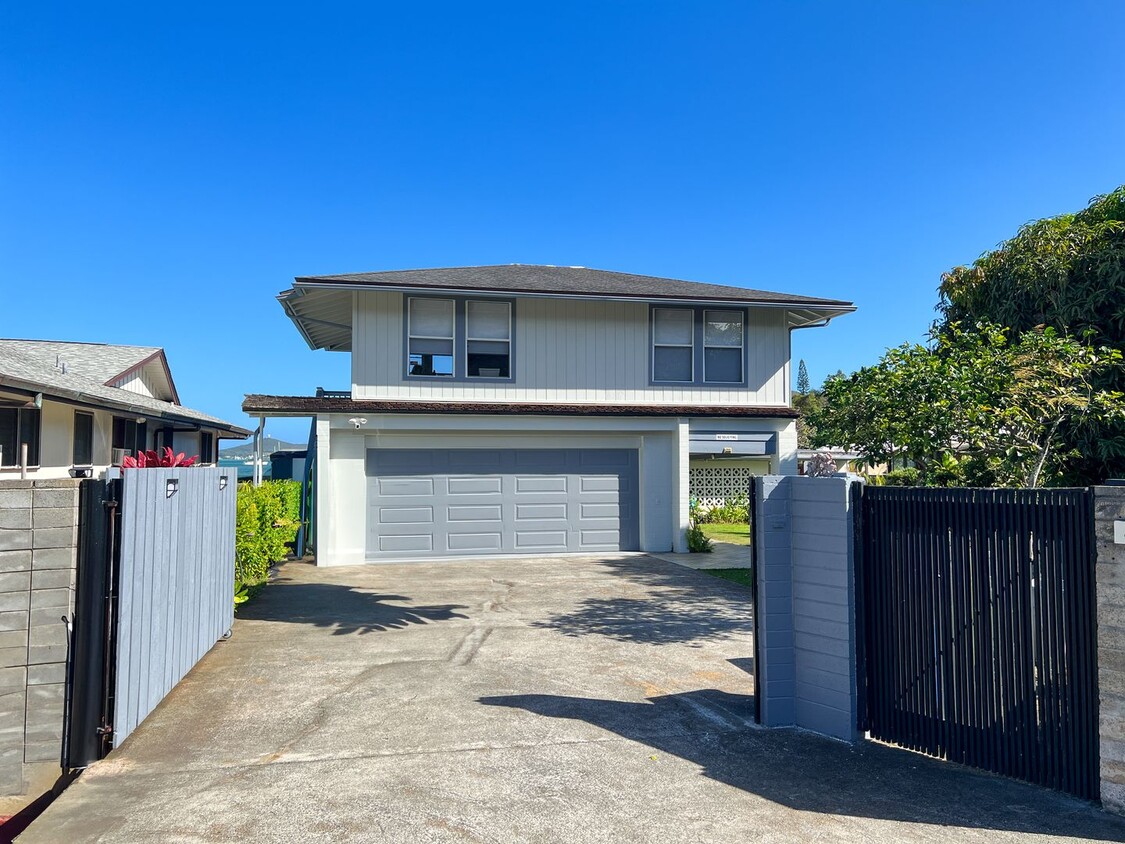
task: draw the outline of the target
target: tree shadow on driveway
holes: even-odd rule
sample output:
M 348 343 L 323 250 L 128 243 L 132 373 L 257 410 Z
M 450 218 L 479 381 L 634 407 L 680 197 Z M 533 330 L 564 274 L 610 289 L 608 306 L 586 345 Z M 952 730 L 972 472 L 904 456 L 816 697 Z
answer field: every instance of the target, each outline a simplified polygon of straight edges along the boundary
M 482 697 L 480 704 L 520 709 L 546 717 L 578 720 L 697 764 L 705 776 L 794 810 L 913 823 L 1063 836 L 1108 841 L 1125 841 L 1125 822 L 1097 809 L 1093 804 L 1055 792 L 871 742 L 850 745 L 795 730 L 767 730 L 751 728 L 754 698 L 711 689 L 649 698 L 645 703 L 538 694 Z
M 468 617 L 456 611 L 466 609 L 465 605 L 447 604 L 424 606 L 409 606 L 410 597 L 394 594 L 379 594 L 340 584 L 308 582 L 281 579 L 267 588 L 256 598 L 240 609 L 238 619 L 295 623 L 330 629 L 333 635 L 367 634 Z
M 531 623 L 532 627 L 556 630 L 568 636 L 601 635 L 621 641 L 655 644 L 684 644 L 695 646 L 708 639 L 751 635 L 754 631 L 751 596 L 746 588 L 712 576 L 652 557 L 601 560 L 600 564 L 621 577 L 626 594 L 612 597 L 587 597 L 574 609 Z

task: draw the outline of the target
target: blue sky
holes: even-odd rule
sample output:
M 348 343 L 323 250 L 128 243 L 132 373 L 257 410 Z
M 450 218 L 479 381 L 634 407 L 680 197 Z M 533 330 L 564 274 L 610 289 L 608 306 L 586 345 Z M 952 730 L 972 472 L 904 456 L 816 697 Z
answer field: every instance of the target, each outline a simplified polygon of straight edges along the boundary
M 813 381 L 874 362 L 886 346 L 921 339 L 933 318 L 940 273 L 993 247 L 1029 219 L 1080 209 L 1089 198 L 1125 182 L 1125 64 L 1121 60 L 1125 2 L 655 2 L 594 3 L 6 4 L 0 19 L 0 335 L 165 346 L 185 404 L 238 421 L 244 392 L 304 393 L 349 383 L 346 355 L 308 351 L 273 298 L 295 275 L 510 262 L 579 265 L 854 300 L 860 310 L 822 330 L 795 332 L 794 359 L 805 358 Z M 307 424 L 277 422 L 270 433 L 302 440 Z

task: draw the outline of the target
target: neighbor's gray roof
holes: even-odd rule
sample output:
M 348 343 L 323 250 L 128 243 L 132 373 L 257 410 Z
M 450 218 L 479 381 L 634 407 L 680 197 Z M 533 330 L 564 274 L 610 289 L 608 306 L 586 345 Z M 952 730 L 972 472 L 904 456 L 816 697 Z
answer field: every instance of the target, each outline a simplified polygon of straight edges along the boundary
M 351 298 L 339 295 L 341 291 L 369 288 L 512 294 L 535 296 L 625 299 L 654 302 L 671 301 L 737 304 L 786 308 L 791 313 L 790 324 L 796 328 L 856 310 L 851 302 L 745 288 L 578 267 L 512 264 L 508 265 L 403 270 L 320 276 L 296 277 L 293 288 L 279 294 L 279 300 L 311 347 L 338 350 L 350 349 Z
M 53 364 L 56 358 L 66 362 L 68 370 L 99 380 L 104 384 L 113 380 L 133 367 L 147 360 L 161 351 L 159 347 L 147 347 L 71 342 L 8 339 L 0 339 L 0 349 L 22 352 L 41 360 L 49 360 Z
M 221 419 L 179 405 L 111 386 L 104 383 L 161 350 L 154 347 L 140 347 L 62 343 L 51 341 L 0 340 L 0 388 L 7 387 L 88 405 L 122 410 L 149 417 L 212 426 L 242 437 L 250 434 L 248 430 Z M 66 373 L 56 364 L 57 355 L 66 363 Z M 111 371 L 124 361 L 124 365 L 116 371 Z

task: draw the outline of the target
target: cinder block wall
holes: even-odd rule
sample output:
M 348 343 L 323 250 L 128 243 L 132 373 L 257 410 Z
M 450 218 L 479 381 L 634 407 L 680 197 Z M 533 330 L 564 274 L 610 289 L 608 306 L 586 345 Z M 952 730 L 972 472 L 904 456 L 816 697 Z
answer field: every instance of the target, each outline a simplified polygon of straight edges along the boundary
M 768 726 L 794 725 L 848 741 L 856 740 L 856 701 L 853 534 L 848 479 L 769 476 L 758 481 L 758 509 L 755 521 L 759 568 L 759 651 L 763 722 Z
M 1104 808 L 1125 815 L 1125 544 L 1119 545 L 1114 543 L 1114 521 L 1125 521 L 1125 487 L 1095 487 L 1096 592 L 1098 624 L 1097 630 L 1100 748 L 1101 797 Z
M 79 480 L 62 479 L 54 480 L 0 480 L 0 796 L 23 795 L 34 782 L 50 782 L 58 775 L 62 736 L 65 683 L 66 631 L 61 616 L 72 616 L 75 585 Z

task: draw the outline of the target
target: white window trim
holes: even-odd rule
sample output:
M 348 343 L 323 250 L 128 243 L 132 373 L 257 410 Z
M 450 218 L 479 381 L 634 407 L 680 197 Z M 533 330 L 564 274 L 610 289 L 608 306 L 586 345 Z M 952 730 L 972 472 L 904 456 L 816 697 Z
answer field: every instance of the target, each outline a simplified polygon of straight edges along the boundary
M 692 308 L 654 307 L 652 311 L 652 325 L 651 329 L 652 341 L 650 352 L 650 379 L 653 384 L 693 384 L 695 380 L 695 360 L 694 356 L 695 340 L 695 312 Z M 656 338 L 656 316 L 659 311 L 683 311 L 691 315 L 690 325 L 691 333 L 690 341 L 686 344 L 657 343 Z M 676 380 L 660 379 L 656 378 L 655 361 L 657 348 L 688 348 L 691 353 L 690 377 L 686 380 Z

